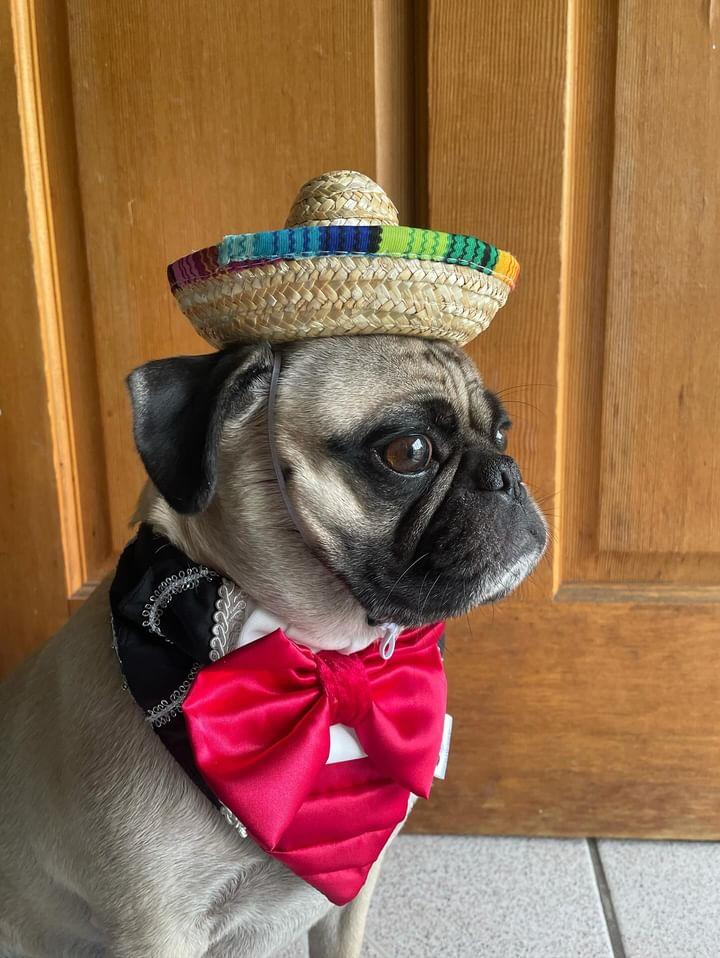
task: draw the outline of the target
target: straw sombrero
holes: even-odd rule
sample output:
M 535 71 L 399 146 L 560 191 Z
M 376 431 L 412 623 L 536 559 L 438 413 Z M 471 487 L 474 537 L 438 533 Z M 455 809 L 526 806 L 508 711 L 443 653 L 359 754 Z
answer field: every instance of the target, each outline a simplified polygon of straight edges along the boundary
M 225 236 L 219 244 L 194 252 L 168 266 L 169 282 L 180 307 L 202 337 L 218 348 L 234 343 L 259 341 L 282 342 L 327 336 L 387 333 L 445 340 L 462 346 L 487 328 L 498 309 L 505 303 L 520 271 L 514 256 L 471 236 L 399 226 L 396 208 L 378 184 L 362 174 L 351 171 L 328 172 L 302 186 L 283 230 Z

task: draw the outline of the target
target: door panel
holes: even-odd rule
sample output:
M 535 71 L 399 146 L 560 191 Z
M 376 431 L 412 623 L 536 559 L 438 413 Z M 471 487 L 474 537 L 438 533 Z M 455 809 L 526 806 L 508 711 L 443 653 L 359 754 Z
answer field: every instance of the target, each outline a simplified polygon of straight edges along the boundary
M 568 147 L 567 294 L 563 325 L 565 355 L 563 364 L 564 412 L 558 455 L 564 459 L 562 478 L 563 524 L 557 567 L 560 596 L 636 597 L 645 589 L 650 600 L 719 598 L 717 499 L 710 489 L 718 430 L 717 357 L 718 173 L 708 144 L 717 143 L 720 83 L 709 81 L 716 24 L 709 24 L 699 4 L 692 4 L 692 16 L 669 4 L 612 6 L 598 3 L 579 8 L 574 47 L 575 93 Z M 675 209 L 681 199 L 687 206 L 681 216 Z
M 717 239 L 720 234 L 720 96 L 720 64 L 713 54 L 708 15 L 702 4 L 689 4 L 686 12 L 670 2 L 648 4 L 627 0 L 620 5 L 616 85 L 615 130 L 603 400 L 599 544 L 601 552 L 670 554 L 676 561 L 663 570 L 663 578 L 670 578 L 686 553 L 717 553 L 720 542 L 720 500 L 714 488 L 720 461 L 720 352 L 718 341 L 720 290 Z

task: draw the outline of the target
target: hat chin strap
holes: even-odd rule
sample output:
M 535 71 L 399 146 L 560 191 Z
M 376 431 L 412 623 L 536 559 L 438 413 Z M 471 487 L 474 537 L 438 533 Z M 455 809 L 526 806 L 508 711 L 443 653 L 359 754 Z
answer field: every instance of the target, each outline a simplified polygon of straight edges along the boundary
M 310 540 L 306 530 L 289 495 L 278 452 L 276 438 L 276 422 L 277 398 L 282 359 L 280 351 L 275 350 L 273 354 L 273 364 L 267 404 L 267 417 L 268 441 L 271 459 L 278 487 L 286 510 L 293 524 L 309 552 L 337 578 L 337 575 L 318 554 L 314 545 Z M 397 637 L 401 630 L 401 626 L 391 623 L 384 623 L 379 626 L 381 631 L 380 640 L 380 653 L 383 658 L 389 659 L 394 651 Z
M 315 558 L 322 562 L 308 536 L 289 495 L 278 452 L 276 440 L 276 419 L 277 397 L 282 358 L 280 351 L 274 351 L 274 358 L 267 407 L 267 417 L 268 439 L 271 459 L 276 479 L 287 513 L 307 548 Z

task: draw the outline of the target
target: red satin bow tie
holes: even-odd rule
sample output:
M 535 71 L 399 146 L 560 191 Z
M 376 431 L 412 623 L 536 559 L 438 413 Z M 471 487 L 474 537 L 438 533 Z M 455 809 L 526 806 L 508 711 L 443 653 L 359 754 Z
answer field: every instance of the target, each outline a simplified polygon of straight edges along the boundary
M 315 654 L 293 643 L 280 629 L 200 670 L 182 707 L 196 763 L 215 795 L 236 815 L 260 845 L 340 905 L 353 898 L 394 829 L 407 813 L 409 793 L 428 798 L 441 744 L 446 701 L 446 681 L 437 644 L 444 628 L 441 624 L 400 633 L 391 660 L 383 659 L 375 646 L 350 656 L 328 651 Z M 367 757 L 327 765 L 332 724 L 352 726 Z

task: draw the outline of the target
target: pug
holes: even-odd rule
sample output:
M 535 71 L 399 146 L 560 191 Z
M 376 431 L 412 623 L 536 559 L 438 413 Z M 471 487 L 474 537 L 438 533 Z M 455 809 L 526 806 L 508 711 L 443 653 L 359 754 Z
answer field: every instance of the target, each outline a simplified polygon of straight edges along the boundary
M 312 649 L 351 653 L 368 647 L 387 623 L 411 628 L 458 615 L 507 595 L 530 573 L 546 549 L 546 524 L 506 447 L 510 418 L 462 351 L 443 342 L 383 335 L 318 339 L 280 346 L 240 345 L 214 354 L 149 362 L 129 375 L 136 445 L 149 477 L 135 516 L 184 553 L 237 585 L 248 609 L 263 609 L 281 623 L 293 640 Z M 266 957 L 307 932 L 313 958 L 359 956 L 369 900 L 377 874 L 377 862 L 361 892 L 349 905 L 338 908 L 229 824 L 160 742 L 126 689 L 113 647 L 106 581 L 53 639 L 0 687 L 0 955 L 4 958 L 110 956 L 117 958 Z M 243 624 L 239 620 L 229 639 L 231 649 Z M 276 380 L 268 413 L 274 365 Z

